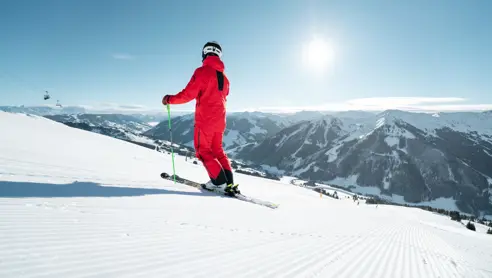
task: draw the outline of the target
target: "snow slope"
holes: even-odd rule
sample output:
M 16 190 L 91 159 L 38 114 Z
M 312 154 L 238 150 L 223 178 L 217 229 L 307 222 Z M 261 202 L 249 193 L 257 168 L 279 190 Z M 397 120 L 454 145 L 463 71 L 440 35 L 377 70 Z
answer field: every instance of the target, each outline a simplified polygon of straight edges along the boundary
M 193 188 L 159 179 L 161 170 L 171 171 L 170 156 L 119 140 L 73 128 L 41 117 L 0 112 L 0 247 L 0 277 L 314 277 L 492 277 L 492 236 L 467 230 L 464 226 L 445 217 L 418 209 L 378 205 L 379 207 L 320 197 L 318 193 L 304 188 L 276 181 L 241 175 L 236 178 L 245 194 L 279 203 L 280 207 L 274 210 L 228 198 L 202 193 Z M 200 181 L 206 181 L 206 174 L 200 165 L 194 165 L 177 156 L 176 168 L 180 175 Z

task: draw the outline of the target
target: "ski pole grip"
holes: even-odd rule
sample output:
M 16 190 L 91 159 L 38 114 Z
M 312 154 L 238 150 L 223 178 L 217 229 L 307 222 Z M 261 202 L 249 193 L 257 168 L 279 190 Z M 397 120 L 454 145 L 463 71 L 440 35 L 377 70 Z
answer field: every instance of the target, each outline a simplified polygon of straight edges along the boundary
M 168 119 L 168 124 L 169 130 L 171 130 L 171 126 L 170 111 L 170 106 L 171 105 L 167 104 Z

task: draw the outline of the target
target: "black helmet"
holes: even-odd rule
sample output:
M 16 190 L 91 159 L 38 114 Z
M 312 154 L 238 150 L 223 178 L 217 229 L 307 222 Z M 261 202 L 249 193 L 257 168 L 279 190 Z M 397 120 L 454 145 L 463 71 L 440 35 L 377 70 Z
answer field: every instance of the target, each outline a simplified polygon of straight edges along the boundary
M 203 60 L 208 56 L 216 56 L 221 57 L 222 55 L 222 49 L 219 43 L 215 41 L 210 41 L 212 42 L 208 42 L 203 46 L 202 51 L 202 60 Z

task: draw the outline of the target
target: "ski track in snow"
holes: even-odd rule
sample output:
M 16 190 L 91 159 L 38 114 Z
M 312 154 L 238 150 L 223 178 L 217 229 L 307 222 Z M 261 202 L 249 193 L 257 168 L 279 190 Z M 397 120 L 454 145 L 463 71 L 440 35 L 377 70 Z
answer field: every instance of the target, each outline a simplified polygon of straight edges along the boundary
M 30 203 L 24 204 L 1 201 L 0 205 L 10 210 L 2 209 L 1 216 L 7 223 L 13 223 L 21 219 L 30 225 L 17 225 L 2 227 L 0 245 L 9 247 L 0 251 L 3 266 L 9 266 L 0 270 L 1 277 L 78 277 L 94 275 L 109 277 L 152 277 L 164 274 L 168 276 L 229 277 L 452 277 L 490 277 L 491 272 L 473 267 L 458 254 L 459 249 L 455 249 L 427 228 L 416 226 L 413 222 L 397 221 L 383 225 L 371 225 L 367 223 L 369 229 L 364 229 L 344 235 L 341 228 L 331 232 L 299 233 L 273 229 L 236 227 L 231 223 L 218 223 L 212 225 L 169 219 L 166 214 L 156 208 L 141 208 L 133 211 L 117 207 L 74 205 L 61 206 L 55 202 L 43 205 Z M 120 214 L 120 210 L 125 210 L 125 214 Z
M 0 137 L 0 247 L 0 277 L 311 277 L 492 277 L 492 237 L 470 231 L 461 224 L 442 216 L 418 209 L 390 206 L 357 205 L 350 200 L 323 197 L 311 190 L 288 184 L 290 179 L 275 181 L 236 174 L 244 194 L 280 203 L 277 211 L 227 198 L 201 193 L 193 188 L 158 178 L 159 171 L 171 169 L 171 157 L 132 144 L 104 136 L 73 129 L 44 120 L 0 112 L 0 129 L 12 131 Z M 100 184 L 92 189 L 96 196 L 85 195 L 84 190 L 74 190 L 71 197 L 56 196 L 56 189 L 51 197 L 40 197 L 28 188 L 62 184 L 69 193 L 74 180 Z M 176 164 L 179 176 L 203 181 L 207 177 L 201 166 L 192 164 L 177 155 Z M 3 196 L 12 186 L 25 187 L 24 196 L 15 198 Z M 28 135 L 34 128 L 43 133 L 39 140 L 31 142 Z M 140 192 L 120 197 L 117 191 L 127 187 Z M 61 148 L 53 153 L 54 146 Z M 63 148 L 62 141 L 69 145 Z

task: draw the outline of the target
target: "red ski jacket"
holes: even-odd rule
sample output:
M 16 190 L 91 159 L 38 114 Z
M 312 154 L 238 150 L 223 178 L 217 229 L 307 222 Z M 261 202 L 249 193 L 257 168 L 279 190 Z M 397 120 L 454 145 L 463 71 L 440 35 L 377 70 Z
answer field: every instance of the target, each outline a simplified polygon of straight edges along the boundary
M 229 81 L 224 72 L 224 65 L 218 56 L 208 56 L 203 62 L 202 66 L 196 69 L 191 79 L 185 88 L 177 94 L 169 97 L 168 104 L 184 104 L 196 98 L 195 119 L 195 127 L 199 128 L 207 132 L 224 132 L 226 125 L 226 99 L 229 93 Z

